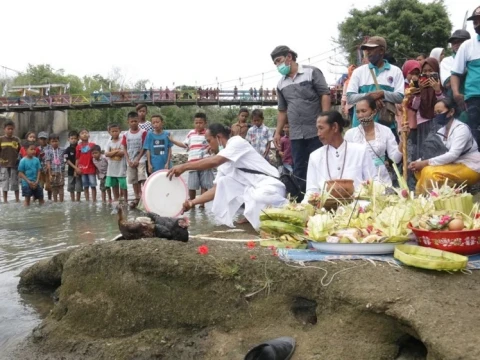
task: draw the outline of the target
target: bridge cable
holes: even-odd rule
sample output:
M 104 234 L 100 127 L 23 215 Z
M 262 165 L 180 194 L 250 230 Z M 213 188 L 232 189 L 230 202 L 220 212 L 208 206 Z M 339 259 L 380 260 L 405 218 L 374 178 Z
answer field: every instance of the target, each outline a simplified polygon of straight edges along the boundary
M 300 62 L 301 62 L 315 58 L 329 53 L 338 49 L 342 47 L 340 45 L 336 47 L 324 52 L 299 61 Z M 263 74 L 267 74 L 276 71 L 276 69 L 271 69 L 273 70 L 265 71 L 265 72 L 247 76 L 244 76 L 241 78 L 246 79 L 256 77 L 258 77 Z M 236 79 L 230 79 L 232 80 L 228 80 L 220 82 L 220 84 L 223 84 L 233 82 L 238 80 Z M 212 83 L 208 84 L 202 85 L 199 87 L 206 87 L 213 86 L 217 83 Z

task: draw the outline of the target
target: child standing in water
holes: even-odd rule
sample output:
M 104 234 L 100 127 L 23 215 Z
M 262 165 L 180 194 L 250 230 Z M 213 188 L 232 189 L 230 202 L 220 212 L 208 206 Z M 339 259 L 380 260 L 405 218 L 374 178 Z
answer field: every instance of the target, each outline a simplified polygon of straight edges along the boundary
M 49 138 L 50 148 L 46 150 L 45 155 L 50 183 L 51 188 L 54 202 L 58 201 L 63 202 L 64 200 L 64 175 L 65 167 L 64 150 L 59 147 L 59 136 L 55 134 L 50 134 Z
M 116 124 L 110 124 L 109 131 L 111 138 L 106 146 L 105 155 L 108 161 L 108 166 L 106 179 L 105 183 L 106 187 L 112 189 L 114 201 L 118 201 L 121 195 L 126 203 L 127 202 L 128 194 L 127 189 L 126 170 L 125 149 L 120 140 L 120 127 Z
M 96 188 L 97 184 L 96 177 L 96 168 L 93 162 L 92 154 L 92 150 L 96 143 L 89 142 L 89 131 L 85 129 L 80 131 L 80 141 L 76 148 L 76 162 L 75 164 L 77 175 L 81 176 L 84 193 L 86 201 L 89 201 L 90 198 L 89 193 L 89 187 L 92 192 L 92 201 L 96 203 Z
M 231 128 L 231 136 L 240 136 L 243 138 L 245 138 L 247 134 L 248 128 L 249 130 L 249 125 L 247 122 L 249 115 L 249 110 L 246 108 L 241 108 L 239 111 L 237 123 L 233 124 Z
M 97 176 L 100 181 L 100 188 L 102 195 L 102 202 L 106 204 L 107 192 L 108 194 L 108 199 L 110 203 L 112 201 L 111 190 L 112 189 L 108 188 L 105 185 L 108 166 L 108 162 L 105 156 L 101 154 L 101 149 L 99 145 L 95 145 L 92 149 L 93 162 L 96 168 L 96 172 Z
M 48 134 L 42 131 L 38 135 L 38 139 L 39 145 L 36 151 L 38 157 L 42 166 L 39 185 L 47 191 L 48 200 L 52 200 L 52 193 L 50 185 L 50 180 L 48 175 L 48 171 L 45 156 L 46 151 L 49 147 L 48 140 Z
M 202 113 L 198 113 L 194 115 L 194 129 L 189 132 L 183 144 L 172 139 L 172 142 L 176 145 L 183 148 L 187 148 L 188 152 L 188 162 L 194 162 L 210 156 L 207 153 L 208 144 L 205 137 L 207 122 L 206 114 Z M 213 170 L 209 169 L 208 170 L 198 171 L 190 171 L 188 175 L 188 182 L 189 196 L 190 200 L 194 200 L 196 198 L 197 190 L 200 190 L 202 194 L 213 187 L 214 175 Z M 204 204 L 199 207 L 203 208 Z
M 153 131 L 147 134 L 144 146 L 147 155 L 148 169 L 150 174 L 160 170 L 169 168 L 170 161 L 172 152 L 171 148 L 173 145 L 169 138 L 169 133 L 163 130 L 163 117 L 160 115 L 153 115 L 151 118 L 153 129 Z
M 9 120 L 4 123 L 4 135 L 0 137 L 0 187 L 3 191 L 3 195 L 4 203 L 8 203 L 7 199 L 8 195 L 8 191 L 14 191 L 16 202 L 19 202 L 19 195 L 18 172 L 17 167 L 20 148 L 20 139 L 13 135 L 15 128 L 13 121 Z
M 130 207 L 135 208 L 139 203 L 142 193 L 141 187 L 146 179 L 146 157 L 144 154 L 144 143 L 146 138 L 147 132 L 139 127 L 138 114 L 135 112 L 130 112 L 128 115 L 129 130 L 123 135 L 122 144 L 126 148 L 125 155 L 127 166 L 127 175 L 128 183 L 133 185 L 135 196 L 135 200 L 130 205 Z
M 28 131 L 25 137 L 25 141 L 20 150 L 20 154 L 21 158 L 25 157 L 27 153 L 27 149 L 30 144 L 36 144 L 36 136 L 35 132 L 30 131 L 29 133 Z M 36 149 L 36 155 L 38 158 L 39 153 L 39 149 Z
M 43 194 L 43 190 L 39 183 L 41 170 L 41 165 L 39 159 L 35 157 L 36 149 L 35 144 L 30 144 L 27 149 L 26 156 L 20 160 L 19 169 L 19 176 L 21 180 L 22 184 L 22 195 L 25 199 L 24 205 L 29 207 L 31 198 L 33 195 L 34 200 L 39 200 L 39 204 L 41 205 L 44 203 Z
M 72 202 L 76 201 L 80 201 L 81 192 L 83 191 L 81 176 L 77 174 L 79 169 L 75 166 L 76 162 L 76 149 L 78 142 L 78 132 L 72 131 L 68 133 L 70 146 L 65 149 L 64 156 L 66 160 L 68 167 L 68 184 L 67 189 L 70 194 Z
M 153 131 L 153 126 L 151 122 L 145 119 L 148 112 L 146 104 L 140 104 L 136 106 L 136 110 L 138 114 L 139 125 L 139 129 L 140 128 L 144 130 L 148 132 L 146 133 Z

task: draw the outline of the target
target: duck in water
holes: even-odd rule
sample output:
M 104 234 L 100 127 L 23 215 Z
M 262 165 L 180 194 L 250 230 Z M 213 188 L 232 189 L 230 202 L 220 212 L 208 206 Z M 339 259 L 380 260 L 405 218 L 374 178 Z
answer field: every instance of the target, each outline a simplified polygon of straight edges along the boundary
M 189 222 L 187 218 L 176 218 L 162 217 L 152 212 L 145 213 L 145 216 L 139 217 L 132 221 L 127 220 L 123 207 L 120 204 L 117 208 L 118 214 L 118 225 L 122 236 L 114 240 L 134 240 L 144 238 L 151 238 L 155 237 L 178 241 L 187 242 L 189 238 L 189 234 L 188 230 Z

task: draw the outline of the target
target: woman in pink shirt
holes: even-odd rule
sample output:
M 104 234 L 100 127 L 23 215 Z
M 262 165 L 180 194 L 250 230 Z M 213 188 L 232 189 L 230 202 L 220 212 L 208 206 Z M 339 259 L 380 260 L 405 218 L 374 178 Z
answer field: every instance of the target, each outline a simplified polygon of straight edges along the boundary
M 428 57 L 422 64 L 422 72 L 419 78 L 419 91 L 414 94 L 411 107 L 412 109 L 417 111 L 416 116 L 417 128 L 416 133 L 416 144 L 417 150 L 415 160 L 420 159 L 422 145 L 428 134 L 432 129 L 434 124 L 431 120 L 435 117 L 434 108 L 437 101 L 444 98 L 440 81 L 439 72 L 440 74 L 440 67 L 436 58 Z
M 407 161 L 409 163 L 417 159 L 417 149 L 416 145 L 417 139 L 417 119 L 416 117 L 417 111 L 412 108 L 412 99 L 411 97 L 406 107 L 409 132 L 407 143 Z M 405 89 L 412 88 L 413 93 L 420 91 L 413 86 L 418 84 L 419 77 L 421 70 L 421 64 L 416 60 L 408 60 L 403 64 L 402 70 L 405 80 Z M 396 116 L 396 120 L 398 125 L 398 129 L 403 129 L 403 117 L 405 109 L 403 108 L 403 104 L 396 104 L 397 111 Z M 409 171 L 407 182 L 412 191 L 415 189 L 416 181 L 413 172 Z

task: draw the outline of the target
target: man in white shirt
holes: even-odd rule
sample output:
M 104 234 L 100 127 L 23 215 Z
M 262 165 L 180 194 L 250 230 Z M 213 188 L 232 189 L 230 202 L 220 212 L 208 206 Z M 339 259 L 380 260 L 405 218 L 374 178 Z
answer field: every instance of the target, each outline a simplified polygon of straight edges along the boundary
M 328 111 L 320 114 L 317 120 L 317 125 L 318 135 L 324 146 L 311 154 L 308 164 L 307 177 L 307 185 L 306 192 L 303 203 L 307 203 L 310 196 L 314 193 L 322 193 L 325 189 L 325 183 L 330 180 L 348 179 L 353 180 L 355 188 L 358 188 L 362 182 L 371 179 L 378 180 L 378 173 L 368 152 L 365 145 L 346 141 L 342 135 L 346 122 L 338 111 Z
M 187 200 L 184 204 L 184 211 L 188 211 L 197 204 L 203 204 L 213 200 L 212 211 L 218 223 L 233 227 L 233 221 L 242 204 L 245 204 L 244 216 L 256 230 L 260 229 L 260 212 L 268 206 L 281 206 L 287 202 L 285 195 L 285 186 L 279 179 L 278 170 L 269 164 L 248 142 L 239 136 L 230 137 L 230 130 L 219 124 L 211 124 L 206 132 L 205 137 L 211 149 L 216 155 L 197 161 L 176 166 L 169 170 L 167 177 L 179 176 L 186 171 L 201 171 L 218 167 L 218 172 L 214 182 L 214 187 L 193 200 Z
M 389 63 L 384 57 L 387 48 L 387 44 L 384 38 L 377 36 L 372 36 L 366 43 L 361 45 L 361 50 L 367 51 L 368 63 L 355 69 L 349 82 L 347 90 L 347 103 L 354 104 L 367 95 L 372 96 L 377 102 L 377 109 L 381 109 L 386 105 L 385 103 L 401 104 L 404 97 L 404 79 L 402 71 L 397 67 Z M 352 123 L 352 127 L 357 127 L 360 123 L 354 110 L 354 115 Z M 394 130 L 396 126 L 396 122 L 394 121 L 387 125 Z M 375 122 L 380 122 L 379 115 L 375 116 Z
M 451 86 L 455 102 L 462 108 L 466 107 L 468 114 L 468 123 L 475 139 L 480 144 L 480 6 L 473 11 L 472 16 L 466 20 L 473 21 L 473 25 L 477 36 L 462 43 L 456 54 L 451 72 Z M 461 91 L 461 81 L 463 76 L 465 76 L 465 90 L 463 95 Z

